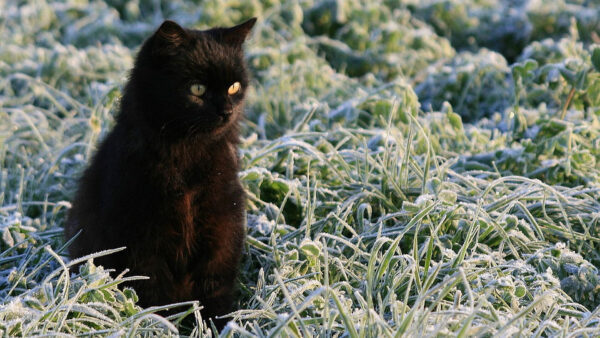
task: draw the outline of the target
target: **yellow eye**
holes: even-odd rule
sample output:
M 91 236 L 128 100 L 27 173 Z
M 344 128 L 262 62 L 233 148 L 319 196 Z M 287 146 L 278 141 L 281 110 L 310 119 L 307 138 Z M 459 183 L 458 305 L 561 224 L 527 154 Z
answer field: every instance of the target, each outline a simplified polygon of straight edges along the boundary
M 229 95 L 233 95 L 237 93 L 238 93 L 241 88 L 241 86 L 240 82 L 234 82 L 228 89 L 228 93 Z
M 196 96 L 200 96 L 204 94 L 206 90 L 206 88 L 204 85 L 200 84 L 192 84 L 190 88 L 190 92 L 194 95 Z

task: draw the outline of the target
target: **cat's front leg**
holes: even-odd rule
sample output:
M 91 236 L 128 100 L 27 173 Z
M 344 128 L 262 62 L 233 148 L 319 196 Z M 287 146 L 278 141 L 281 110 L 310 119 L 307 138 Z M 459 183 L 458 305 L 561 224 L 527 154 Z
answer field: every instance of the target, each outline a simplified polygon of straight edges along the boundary
M 235 273 L 217 276 L 213 275 L 205 275 L 200 282 L 199 289 L 200 294 L 198 296 L 200 304 L 203 308 L 201 312 L 203 319 L 208 322 L 210 317 L 220 331 L 229 319 L 225 318 L 220 319 L 215 317 L 223 316 L 233 311 L 233 303 L 235 291 L 236 277 Z
M 205 320 L 212 318 L 219 329 L 226 323 L 227 319 L 216 320 L 215 317 L 225 315 L 234 310 L 233 303 L 236 288 L 238 271 L 245 233 L 243 225 L 236 219 L 221 220 L 219 231 L 212 232 L 210 236 L 203 236 L 202 246 L 206 249 L 196 260 L 199 264 L 193 269 L 193 277 L 196 284 L 195 294 L 203 308 L 202 315 Z

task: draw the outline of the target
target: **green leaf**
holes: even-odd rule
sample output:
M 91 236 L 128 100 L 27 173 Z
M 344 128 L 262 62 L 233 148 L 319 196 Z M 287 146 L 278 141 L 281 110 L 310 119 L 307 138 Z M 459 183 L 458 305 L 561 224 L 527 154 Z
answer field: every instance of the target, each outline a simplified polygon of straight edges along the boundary
M 451 126 L 456 130 L 459 131 L 463 129 L 463 126 L 461 117 L 459 114 L 451 112 L 450 111 L 447 115 Z
M 440 191 L 438 195 L 438 199 L 445 203 L 452 205 L 456 203 L 457 199 L 457 193 L 454 191 L 446 189 L 444 189 Z
M 398 112 L 398 116 L 400 121 L 405 124 L 409 124 L 410 120 L 410 119 L 408 115 L 409 114 L 411 113 L 403 109 L 400 109 Z
M 600 72 L 600 47 L 595 47 L 593 51 L 592 52 L 591 60 L 594 67 L 597 72 Z
M 570 70 L 563 66 L 563 67 L 558 68 L 560 72 L 560 73 L 567 82 L 571 85 L 575 85 L 575 84 L 577 80 L 576 73 L 571 70 Z
M 301 244 L 300 248 L 303 253 L 307 256 L 310 257 L 317 257 L 319 256 L 321 251 L 321 247 L 320 242 L 316 242 L 308 239 L 305 239 Z
M 529 74 L 531 74 L 534 69 L 538 68 L 538 63 L 536 60 L 530 59 L 528 59 L 524 61 L 525 65 L 524 64 L 525 71 Z
M 592 106 L 596 107 L 600 106 L 600 77 L 598 77 L 598 74 L 594 74 L 595 78 L 593 78 L 590 82 L 589 86 L 587 88 L 587 95 L 590 100 Z
M 515 63 L 512 67 L 512 71 L 513 77 L 518 78 L 527 78 L 533 76 L 533 71 L 538 68 L 538 62 L 532 59 L 528 59 L 521 62 Z

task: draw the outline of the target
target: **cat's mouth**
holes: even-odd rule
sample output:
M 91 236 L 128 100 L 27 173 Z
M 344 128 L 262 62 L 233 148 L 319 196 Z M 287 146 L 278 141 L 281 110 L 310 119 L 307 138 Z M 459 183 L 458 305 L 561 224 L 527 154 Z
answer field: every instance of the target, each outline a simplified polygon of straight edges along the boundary
M 230 115 L 218 114 L 216 118 L 215 124 L 217 128 L 225 125 L 229 122 L 230 118 Z
M 220 121 L 222 121 L 222 123 L 227 123 L 232 120 L 234 119 L 234 115 L 236 114 L 234 110 L 224 110 L 224 111 L 218 114 Z
M 215 124 L 214 122 L 213 128 L 213 132 L 218 132 L 223 130 L 227 128 L 231 123 L 234 119 L 234 115 L 232 111 L 228 113 L 220 113 L 216 115 Z
M 231 114 L 220 114 L 219 116 L 220 122 L 221 120 L 224 124 L 225 123 L 230 120 Z

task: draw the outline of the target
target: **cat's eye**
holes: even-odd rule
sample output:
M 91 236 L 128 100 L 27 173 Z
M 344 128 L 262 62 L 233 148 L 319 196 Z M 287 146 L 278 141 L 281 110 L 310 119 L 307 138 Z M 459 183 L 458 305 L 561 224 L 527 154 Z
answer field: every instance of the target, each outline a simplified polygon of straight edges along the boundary
M 238 93 L 241 88 L 241 86 L 240 82 L 234 82 L 228 89 L 228 93 L 229 95 L 233 95 L 237 93 Z
M 206 88 L 204 85 L 196 83 L 191 85 L 190 90 L 191 93 L 196 96 L 200 96 L 204 94 L 206 90 Z

